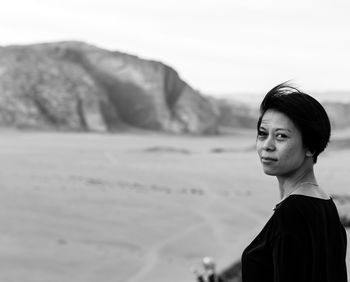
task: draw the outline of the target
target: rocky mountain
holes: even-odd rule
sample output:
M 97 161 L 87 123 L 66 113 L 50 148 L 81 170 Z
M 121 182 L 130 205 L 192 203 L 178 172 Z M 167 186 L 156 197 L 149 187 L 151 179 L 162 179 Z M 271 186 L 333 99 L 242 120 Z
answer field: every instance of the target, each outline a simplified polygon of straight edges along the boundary
M 61 42 L 24 46 L 0 47 L 0 125 L 10 127 L 42 129 L 78 130 L 99 131 L 115 131 L 126 126 L 177 133 L 215 133 L 217 129 L 217 113 L 211 102 L 181 79 L 176 71 L 162 63 L 154 61 L 144 60 L 132 55 L 104 50 L 81 42 Z

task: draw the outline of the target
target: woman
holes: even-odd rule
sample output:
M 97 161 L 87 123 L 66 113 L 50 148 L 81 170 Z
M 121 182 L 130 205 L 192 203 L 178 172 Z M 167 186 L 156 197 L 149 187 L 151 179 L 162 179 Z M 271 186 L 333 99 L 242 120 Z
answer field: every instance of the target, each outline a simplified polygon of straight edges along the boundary
M 310 96 L 286 84 L 282 84 L 275 87 L 267 93 L 260 106 L 260 116 L 257 126 L 257 136 L 256 147 L 265 174 L 277 177 L 281 200 L 276 206 L 273 214 L 260 233 L 242 253 L 242 282 L 347 282 L 346 258 L 346 248 L 347 240 L 345 230 L 340 221 L 336 207 L 333 201 L 319 185 L 314 174 L 314 166 L 317 162 L 318 156 L 327 146 L 330 136 L 330 124 L 327 114 L 321 104 Z

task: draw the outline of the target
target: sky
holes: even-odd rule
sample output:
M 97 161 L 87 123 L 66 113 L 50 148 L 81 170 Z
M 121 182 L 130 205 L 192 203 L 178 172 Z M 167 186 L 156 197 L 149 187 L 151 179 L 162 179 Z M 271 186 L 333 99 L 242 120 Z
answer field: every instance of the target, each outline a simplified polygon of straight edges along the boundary
M 350 89 L 350 1 L 343 0 L 216 0 L 48 0 L 0 0 L 0 46 L 71 40 L 78 40 L 110 50 L 116 50 L 136 55 L 142 58 L 160 61 L 176 69 L 181 77 L 193 87 L 205 94 L 217 96 L 234 96 L 265 93 L 276 84 L 289 80 L 305 92 L 345 91 Z

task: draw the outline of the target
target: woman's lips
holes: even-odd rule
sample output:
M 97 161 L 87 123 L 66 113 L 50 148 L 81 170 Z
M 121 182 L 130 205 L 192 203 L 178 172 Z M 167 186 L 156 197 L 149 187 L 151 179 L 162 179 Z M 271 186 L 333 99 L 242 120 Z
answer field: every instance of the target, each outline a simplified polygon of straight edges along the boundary
M 266 157 L 261 157 L 261 162 L 264 163 L 270 163 L 275 162 L 278 160 L 276 158 Z

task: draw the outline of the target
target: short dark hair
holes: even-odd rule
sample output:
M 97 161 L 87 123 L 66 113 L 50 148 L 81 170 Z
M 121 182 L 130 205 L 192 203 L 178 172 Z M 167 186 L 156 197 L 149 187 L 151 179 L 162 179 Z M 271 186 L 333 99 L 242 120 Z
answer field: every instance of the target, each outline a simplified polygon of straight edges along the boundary
M 318 155 L 327 147 L 330 138 L 331 128 L 329 118 L 324 108 L 316 99 L 292 86 L 285 82 L 285 83 L 280 84 L 270 90 L 265 96 L 260 106 L 260 116 L 257 125 L 258 131 L 264 114 L 267 110 L 272 109 L 282 113 L 289 117 L 300 131 L 301 133 L 304 146 L 313 153 L 313 160 L 316 164 Z

